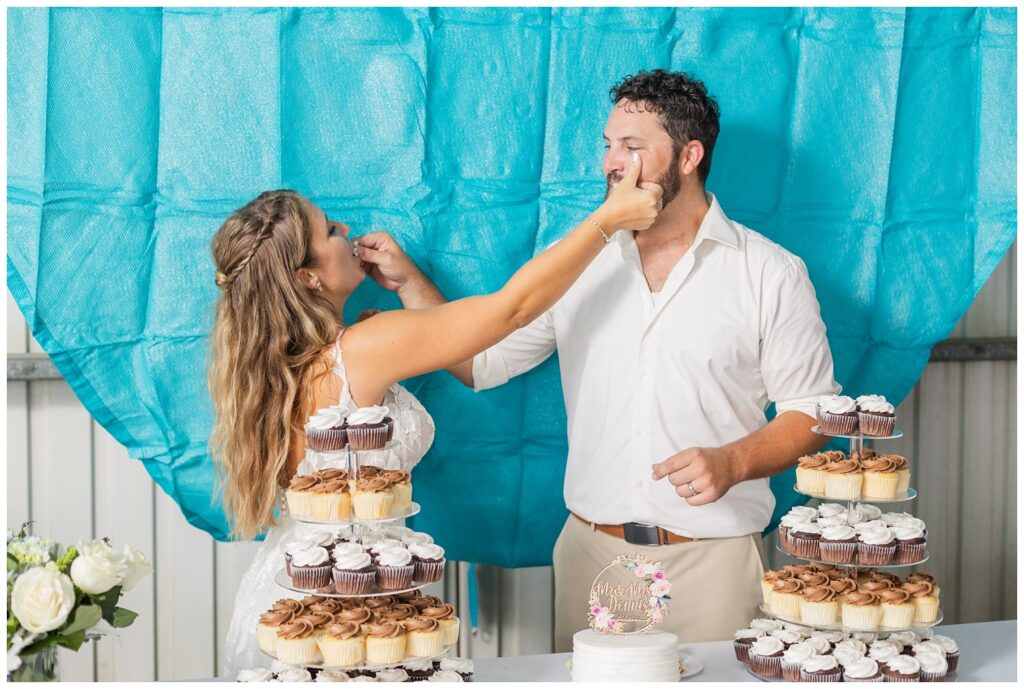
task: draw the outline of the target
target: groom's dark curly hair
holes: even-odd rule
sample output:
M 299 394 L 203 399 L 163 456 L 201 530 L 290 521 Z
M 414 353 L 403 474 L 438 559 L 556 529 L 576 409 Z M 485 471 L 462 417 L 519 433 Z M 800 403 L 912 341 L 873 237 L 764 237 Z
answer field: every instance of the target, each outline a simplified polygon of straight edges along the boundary
M 710 170 L 712 152 L 720 130 L 719 120 L 720 112 L 718 104 L 708 93 L 704 84 L 686 73 L 656 69 L 627 76 L 609 90 L 612 103 L 627 100 L 659 115 L 660 120 L 673 141 L 674 159 L 686 143 L 692 140 L 700 140 L 704 149 L 704 156 L 697 168 L 698 178 L 704 183 Z

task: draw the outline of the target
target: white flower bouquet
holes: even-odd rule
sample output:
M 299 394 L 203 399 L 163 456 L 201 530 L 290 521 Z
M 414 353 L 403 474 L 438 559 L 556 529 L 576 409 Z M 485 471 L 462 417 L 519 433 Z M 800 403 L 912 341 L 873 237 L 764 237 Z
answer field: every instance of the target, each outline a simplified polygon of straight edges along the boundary
M 87 639 L 98 638 L 97 626 L 103 621 L 113 628 L 128 627 L 138 614 L 116 605 L 123 592 L 130 590 L 153 569 L 146 556 L 128 545 L 116 551 L 106 539 L 83 542 L 65 549 L 54 541 L 27 534 L 27 523 L 16 535 L 9 531 L 7 537 L 7 681 L 52 679 L 55 663 L 37 663 L 42 655 L 52 659 L 58 645 L 77 651 Z

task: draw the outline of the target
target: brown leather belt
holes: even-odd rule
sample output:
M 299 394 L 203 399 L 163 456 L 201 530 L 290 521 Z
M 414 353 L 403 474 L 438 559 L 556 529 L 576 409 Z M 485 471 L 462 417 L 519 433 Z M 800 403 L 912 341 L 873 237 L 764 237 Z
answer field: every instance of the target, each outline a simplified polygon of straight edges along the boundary
M 571 512 L 573 517 L 595 530 L 618 538 L 634 544 L 645 545 L 660 545 L 686 543 L 693 542 L 695 539 L 679 535 L 658 527 L 631 524 L 627 525 L 611 525 L 595 524 Z M 650 530 L 653 536 L 648 542 L 640 541 L 634 537 L 632 540 L 627 538 L 627 526 L 632 535 L 639 530 L 644 529 Z

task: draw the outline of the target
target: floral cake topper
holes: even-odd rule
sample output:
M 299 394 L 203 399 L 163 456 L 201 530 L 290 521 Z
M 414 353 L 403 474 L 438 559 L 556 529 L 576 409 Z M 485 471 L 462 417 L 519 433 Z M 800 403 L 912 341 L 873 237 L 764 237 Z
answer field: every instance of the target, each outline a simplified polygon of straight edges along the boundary
M 593 630 L 601 634 L 610 633 L 627 635 L 648 632 L 668 614 L 671 585 L 660 562 L 655 562 L 641 554 L 615 556 L 612 563 L 599 572 L 593 583 L 589 599 L 588 623 Z

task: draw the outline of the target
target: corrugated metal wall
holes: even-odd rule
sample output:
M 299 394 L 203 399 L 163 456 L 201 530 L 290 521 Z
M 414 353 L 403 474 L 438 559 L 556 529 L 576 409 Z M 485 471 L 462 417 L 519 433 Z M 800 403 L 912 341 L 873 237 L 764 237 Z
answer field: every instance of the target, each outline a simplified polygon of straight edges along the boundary
M 108 536 L 116 543 L 130 543 L 151 553 L 156 572 L 125 596 L 124 605 L 142 614 L 120 637 L 86 645 L 79 653 L 64 652 L 62 664 L 64 680 L 148 680 L 210 677 L 217 672 L 236 587 L 255 550 L 255 544 L 221 544 L 187 524 L 175 504 L 154 485 L 145 472 L 86 412 L 64 381 L 7 380 L 8 529 L 27 519 L 35 521 L 35 532 L 68 543 L 84 538 Z M 905 437 L 884 447 L 907 455 L 913 463 L 913 480 L 922 497 L 905 507 L 927 522 L 932 560 L 927 565 L 942 583 L 945 620 L 950 623 L 1016 618 L 1016 361 L 978 361 L 974 362 L 933 362 L 898 411 Z M 552 651 L 552 575 L 549 567 L 509 570 L 478 566 L 480 613 L 476 633 L 470 633 L 466 563 L 458 563 L 432 591 L 456 602 L 465 625 L 459 653 L 475 658 L 543 653 Z M 1014 245 L 952 336 L 957 338 L 1016 337 L 1016 265 Z M 40 352 L 8 293 L 8 353 Z

